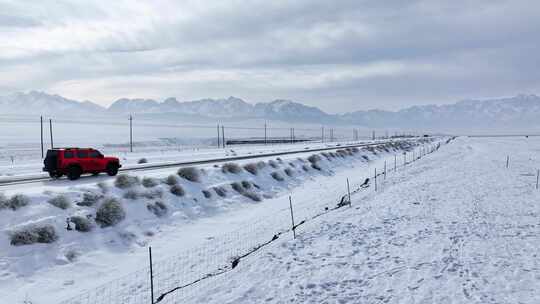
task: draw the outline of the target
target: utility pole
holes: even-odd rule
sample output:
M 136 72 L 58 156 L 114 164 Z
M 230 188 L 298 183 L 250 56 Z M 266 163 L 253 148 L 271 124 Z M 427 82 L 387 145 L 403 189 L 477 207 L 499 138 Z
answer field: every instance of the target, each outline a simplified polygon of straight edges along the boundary
M 44 157 L 44 150 L 43 133 L 43 116 L 40 116 L 40 134 L 41 150 L 41 154 L 42 160 Z
M 375 140 L 375 131 L 372 131 L 372 140 Z
M 267 144 L 267 124 L 265 121 L 264 128 L 264 142 L 266 146 Z
M 49 123 L 50 135 L 51 149 L 55 148 L 54 147 L 53 135 L 52 124 L 52 119 L 49 119 Z
M 221 146 L 220 137 L 220 128 L 218 123 L 217 128 L 217 140 L 218 148 L 222 147 Z
M 224 149 L 226 147 L 226 143 L 224 130 L 224 126 L 222 124 L 221 128 L 222 132 L 222 145 Z
M 133 140 L 132 123 L 132 119 L 133 121 L 132 115 L 129 116 L 130 128 L 130 152 L 133 152 Z
M 321 142 L 324 143 L 324 127 L 325 126 L 321 127 Z

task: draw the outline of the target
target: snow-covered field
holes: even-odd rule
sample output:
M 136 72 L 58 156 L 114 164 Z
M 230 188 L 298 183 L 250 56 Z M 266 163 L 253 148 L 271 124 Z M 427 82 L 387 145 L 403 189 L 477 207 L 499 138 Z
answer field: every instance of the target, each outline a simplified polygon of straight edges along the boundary
M 329 303 L 539 303 L 540 294 L 535 288 L 540 281 L 538 234 L 540 230 L 536 168 L 540 167 L 540 141 L 533 139 L 479 139 L 459 138 L 438 151 L 388 175 L 386 180 L 379 179 L 378 192 L 372 186 L 352 197 L 353 208 L 340 209 L 301 226 L 297 240 L 283 236 L 269 246 L 246 258 L 233 270 L 166 297 L 165 303 L 288 303 L 292 302 Z M 268 163 L 256 177 L 245 171 L 239 174 L 222 174 L 220 168 L 204 167 L 203 183 L 180 182 L 188 194 L 176 199 L 166 191 L 168 186 L 162 185 L 168 207 L 166 217 L 158 218 L 146 208 L 147 200 L 125 199 L 126 219 L 115 227 L 99 228 L 87 233 L 57 229 L 60 237 L 56 243 L 9 247 L 8 232 L 34 221 L 52 222 L 60 228 L 65 218 L 77 213 L 92 213 L 92 208 L 79 206 L 61 210 L 44 202 L 55 195 L 42 190 L 56 191 L 43 186 L 26 191 L 34 199 L 32 204 L 16 211 L 0 210 L 3 235 L 0 241 L 0 297 L 20 304 L 26 299 L 36 303 L 55 303 L 89 289 L 95 300 L 80 303 L 117 303 L 119 299 L 105 294 L 95 295 L 95 286 L 103 283 L 109 292 L 125 287 L 118 278 L 130 273 L 147 265 L 147 246 L 152 245 L 157 270 L 156 289 L 162 292 L 177 285 L 177 273 L 187 276 L 197 263 L 205 266 L 221 265 L 219 258 L 249 247 L 251 241 L 242 237 L 256 235 L 265 239 L 272 236 L 273 230 L 260 235 L 254 228 L 261 220 L 273 227 L 286 227 L 290 222 L 287 196 L 292 194 L 296 218 L 300 220 L 335 204 L 337 199 L 346 191 L 346 178 L 350 178 L 353 190 L 376 169 L 382 170 L 384 160 L 392 169 L 395 154 L 399 155 L 398 165 L 403 163 L 401 151 L 362 151 L 354 156 L 319 161 L 322 171 L 311 168 L 307 173 L 300 168 L 305 162 L 295 158 L 285 159 L 274 169 Z M 249 181 L 262 189 L 251 188 L 264 200 L 256 202 L 232 190 L 231 182 Z M 228 197 L 205 199 L 201 190 L 220 185 L 228 189 Z M 63 189 L 74 201 L 84 190 L 97 191 L 96 186 L 88 184 Z M 178 255 L 191 260 L 179 265 L 170 263 L 170 257 Z M 279 182 L 269 176 L 274 171 L 284 172 L 285 181 Z M 121 197 L 129 190 L 115 189 L 110 183 L 112 196 Z M 292 177 L 285 176 L 284 168 L 295 169 Z M 127 276 L 128 280 L 147 283 L 146 279 Z M 149 177 L 163 178 L 164 172 L 153 172 Z M 510 155 L 510 167 L 505 169 L 506 155 Z M 73 260 L 65 255 L 70 251 L 76 252 Z M 133 293 L 146 291 L 145 287 L 139 290 L 126 290 Z M 369 156 L 367 163 L 361 155 Z
M 540 141 L 536 139 L 477 139 L 459 138 L 455 142 L 403 169 L 392 175 L 379 187 L 379 192 L 370 191 L 353 197 L 353 210 L 344 209 L 320 219 L 318 223 L 301 232 L 296 240 L 285 240 L 278 242 L 260 254 L 250 257 L 236 269 L 209 285 L 205 291 L 192 299 L 191 303 L 472 303 L 540 303 L 540 191 L 536 189 L 536 169 L 540 167 Z M 510 167 L 505 169 L 506 155 L 510 155 Z
M 356 150 L 341 151 L 341 157 L 334 153 L 328 154 L 328 159 L 321 155 L 313 162 L 306 160 L 312 153 L 299 154 L 282 159 L 262 159 L 265 164 L 259 164 L 257 175 L 243 170 L 236 174 L 222 172 L 222 168 L 209 165 L 199 167 L 200 182 L 192 182 L 178 178 L 185 194 L 178 196 L 170 192 L 172 187 L 163 182 L 164 177 L 175 173 L 175 169 L 165 169 L 148 172 L 135 172 L 132 176 L 151 178 L 157 185 L 145 187 L 137 183 L 127 189 L 120 189 L 114 186 L 114 180 L 106 180 L 99 188 L 95 181 L 82 181 L 70 185 L 63 181 L 3 187 L 7 199 L 13 198 L 18 192 L 29 196 L 29 204 L 14 211 L 9 209 L 0 210 L 2 215 L 0 245 L 0 297 L 8 297 L 20 302 L 28 298 L 34 303 L 55 303 L 59 300 L 119 277 L 147 264 L 146 247 L 151 244 L 157 257 L 165 258 L 196 246 L 202 242 L 260 220 L 263 215 L 282 211 L 288 192 L 305 193 L 312 199 L 308 201 L 301 200 L 297 203 L 299 208 L 318 208 L 317 199 L 331 194 L 336 196 L 345 189 L 345 176 L 339 175 L 369 164 L 364 157 L 368 157 L 372 162 L 401 152 L 400 148 L 411 149 L 415 147 L 388 145 L 383 149 Z M 53 243 L 16 246 L 9 245 L 15 232 L 38 226 L 52 226 L 58 237 Z M 104 204 L 105 198 L 117 198 L 125 209 L 125 219 L 111 227 L 102 228 L 96 221 L 98 207 Z M 92 227 L 90 232 L 67 230 L 66 220 L 75 216 L 88 218 Z M 65 196 L 69 204 L 65 210 L 48 203 L 59 195 Z M 82 204 L 85 194 L 98 194 L 99 200 L 93 205 L 89 206 Z M 334 188 L 334 184 L 327 184 L 329 178 L 339 176 L 342 184 L 339 190 Z M 219 197 L 217 188 L 226 189 L 225 197 Z M 235 190 L 235 182 L 242 184 L 242 191 Z M 164 204 L 165 208 L 156 205 L 158 201 Z M 71 219 L 70 228 L 76 228 Z M 238 164 L 243 165 L 251 162 L 245 161 Z M 271 177 L 276 171 L 279 177 Z

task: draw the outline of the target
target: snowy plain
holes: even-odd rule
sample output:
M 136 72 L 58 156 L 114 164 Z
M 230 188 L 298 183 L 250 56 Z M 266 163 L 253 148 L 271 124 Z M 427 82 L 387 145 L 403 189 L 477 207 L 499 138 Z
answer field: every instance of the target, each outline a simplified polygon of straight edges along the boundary
M 540 230 L 536 168 L 540 167 L 540 141 L 536 139 L 514 138 L 458 138 L 438 151 L 388 175 L 375 192 L 373 186 L 352 196 L 352 208 L 340 209 L 301 226 L 297 240 L 285 235 L 255 254 L 246 258 L 233 270 L 165 298 L 164 303 L 303 303 L 538 303 L 540 295 L 536 288 L 540 281 L 538 237 Z M 251 246 L 232 238 L 220 238 L 240 229 L 251 230 L 256 221 L 268 214 L 267 222 L 274 226 L 290 224 L 287 195 L 292 195 L 297 219 L 306 218 L 328 206 L 333 206 L 346 189 L 345 180 L 350 177 L 352 189 L 372 175 L 374 168 L 382 171 L 384 159 L 391 168 L 396 152 L 370 155 L 370 162 L 346 160 L 324 163 L 323 173 L 314 171 L 307 175 L 300 174 L 283 184 L 269 180 L 251 180 L 257 184 L 269 183 L 268 193 L 274 194 L 260 203 L 251 202 L 236 194 L 223 201 L 226 208 L 218 210 L 207 209 L 197 215 L 179 220 L 179 214 L 156 226 L 156 220 L 151 221 L 156 236 L 137 239 L 130 244 L 124 244 L 117 232 L 130 231 L 133 227 L 119 227 L 100 234 L 100 240 L 90 238 L 101 250 L 92 249 L 71 263 L 65 260 L 61 246 L 50 244 L 35 245 L 45 252 L 56 253 L 51 256 L 36 253 L 34 249 L 3 252 L 2 260 L 1 298 L 21 303 L 26 299 L 36 303 L 54 303 L 122 276 L 147 264 L 146 245 L 151 245 L 157 260 L 180 253 L 207 266 L 215 265 L 205 259 L 226 254 L 211 251 L 209 245 L 218 243 L 227 251 L 235 251 L 227 246 Z M 22 256 L 21 260 L 36 262 L 13 269 L 14 259 Z M 163 291 L 178 283 L 173 282 L 155 288 Z M 106 303 L 111 298 L 99 297 L 93 303 Z M 188 253 L 186 249 L 199 247 L 207 249 Z M 506 155 L 510 155 L 510 167 L 505 169 Z M 248 179 L 249 175 L 234 177 L 238 181 Z M 295 158 L 282 160 L 286 163 L 300 161 Z M 114 242 L 103 247 L 101 241 Z M 176 265 L 168 270 L 179 270 Z M 210 178 L 213 184 L 220 181 Z
M 275 243 L 263 253 L 250 257 L 234 271 L 208 285 L 205 292 L 191 298 L 189 303 L 476 303 L 540 303 L 540 191 L 536 189 L 536 171 L 540 166 L 540 140 L 522 138 L 498 138 L 471 139 L 461 138 L 405 168 L 401 168 L 380 185 L 377 192 L 372 190 L 352 197 L 353 210 L 344 209 L 320 218 L 318 222 L 301 232 L 296 240 L 286 240 Z M 510 156 L 509 169 L 506 168 L 506 158 Z
M 331 195 L 337 197 L 345 188 L 345 174 L 352 174 L 354 168 L 366 167 L 391 155 L 393 147 L 383 149 L 349 152 L 344 156 L 334 155 L 330 161 L 321 156 L 321 171 L 314 169 L 306 158 L 314 153 L 299 154 L 283 159 L 261 159 L 267 162 L 256 177 L 245 171 L 238 174 L 223 174 L 221 168 L 212 166 L 201 166 L 202 183 L 181 182 L 187 195 L 176 197 L 167 192 L 168 186 L 162 184 L 151 190 L 164 190 L 163 200 L 169 204 L 167 217 L 159 218 L 147 210 L 148 200 L 144 198 L 128 199 L 122 198 L 128 191 L 115 188 L 111 179 L 104 181 L 109 187 L 107 195 L 122 199 L 127 212 L 126 220 L 114 227 L 104 228 L 95 227 L 92 232 L 86 233 L 65 230 L 65 219 L 73 215 L 86 216 L 95 213 L 94 207 L 81 206 L 73 204 L 64 211 L 46 203 L 57 194 L 65 194 L 72 202 L 80 201 L 82 193 L 102 191 L 96 185 L 96 180 L 83 180 L 71 185 L 67 182 L 30 184 L 23 187 L 12 186 L 1 188 L 8 197 L 21 192 L 33 198 L 31 205 L 15 211 L 5 209 L 0 211 L 4 215 L 0 227 L 3 232 L 1 237 L 0 286 L 1 298 L 13 298 L 17 303 L 27 300 L 33 303 L 55 303 L 59 300 L 119 277 L 146 264 L 146 247 L 151 244 L 157 257 L 163 258 L 194 247 L 203 242 L 260 220 L 261 216 L 286 211 L 288 193 L 311 199 L 296 202 L 299 208 L 310 209 L 318 207 L 317 198 Z M 54 243 L 23 246 L 9 246 L 10 233 L 27 225 L 51 224 L 55 226 L 60 238 Z M 233 182 L 249 181 L 254 192 L 262 198 L 262 202 L 256 202 L 234 191 L 231 187 Z M 175 169 L 163 169 L 147 172 L 136 172 L 132 175 L 160 180 L 170 174 L 175 174 Z M 223 186 L 228 192 L 226 199 L 214 195 L 211 199 L 205 198 L 201 190 Z M 338 190 L 327 180 L 339 177 L 342 184 Z M 279 172 L 284 179 L 280 181 L 270 177 L 273 172 Z M 139 185 L 137 190 L 143 193 L 148 191 Z M 71 253 L 75 253 L 75 259 L 67 258 Z M 369 169 L 361 174 L 367 178 Z M 358 184 L 366 178 L 357 177 Z M 282 216 L 283 221 L 289 221 L 288 217 Z M 285 172 L 290 168 L 291 177 Z M 372 161 L 367 162 L 363 155 Z M 396 149 L 393 153 L 402 153 Z

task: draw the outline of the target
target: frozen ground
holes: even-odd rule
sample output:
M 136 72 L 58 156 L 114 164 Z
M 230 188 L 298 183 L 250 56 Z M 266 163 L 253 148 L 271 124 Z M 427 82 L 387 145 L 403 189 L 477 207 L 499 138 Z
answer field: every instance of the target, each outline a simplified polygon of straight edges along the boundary
M 305 228 L 296 240 L 280 240 L 261 253 L 248 258 L 235 269 L 207 286 L 204 292 L 183 303 L 459 303 L 540 303 L 540 191 L 535 189 L 536 169 L 540 167 L 540 141 L 536 139 L 476 139 L 461 138 L 389 177 L 375 194 L 372 187 L 366 192 L 353 197 L 354 208 L 340 210 Z M 510 167 L 505 169 L 506 155 L 510 155 Z

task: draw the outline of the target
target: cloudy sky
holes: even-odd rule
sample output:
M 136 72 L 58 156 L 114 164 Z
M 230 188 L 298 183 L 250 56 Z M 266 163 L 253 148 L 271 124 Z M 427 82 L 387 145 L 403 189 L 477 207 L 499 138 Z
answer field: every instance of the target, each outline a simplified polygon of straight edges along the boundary
M 523 93 L 540 93 L 540 2 L 533 0 L 416 1 L 306 0 L 284 1 L 118 1 L 0 1 L 0 95 L 18 91 L 41 90 L 80 100 L 86 99 L 106 105 L 121 97 L 134 97 L 162 99 L 173 96 L 181 100 L 235 96 L 254 102 L 278 99 L 290 99 L 317 106 L 329 112 L 341 112 L 371 108 L 398 109 L 414 104 L 447 103 L 462 99 L 507 96 Z

